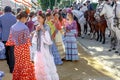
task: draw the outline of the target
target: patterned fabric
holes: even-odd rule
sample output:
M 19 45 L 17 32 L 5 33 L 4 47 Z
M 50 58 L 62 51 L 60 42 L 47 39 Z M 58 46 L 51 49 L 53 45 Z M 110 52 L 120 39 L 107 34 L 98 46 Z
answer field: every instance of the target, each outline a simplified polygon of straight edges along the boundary
M 58 63 L 58 65 L 64 63 L 62 61 L 58 50 L 57 47 L 54 42 L 53 43 L 50 47 L 50 50 L 53 55 L 55 64 L 57 65 Z M 52 36 L 55 31 L 55 27 L 53 23 L 52 25 L 52 21 L 51 23 L 50 21 L 46 23 L 49 25 L 51 34 Z
M 65 56 L 64 43 L 63 45 L 62 35 L 60 31 L 57 31 L 55 38 L 55 42 L 58 50 L 60 54 L 61 58 L 64 58 Z
M 9 39 L 8 42 L 13 43 L 10 45 L 19 45 L 27 43 L 28 38 L 30 38 L 29 34 L 29 30 L 28 30 L 27 26 L 24 25 L 26 24 L 19 22 L 18 22 L 12 26 L 10 30 L 10 34 L 12 35 L 9 35 Z M 22 27 L 21 28 L 21 26 L 22 26 Z
M 51 52 L 53 55 L 55 64 L 58 65 L 63 63 L 60 56 L 59 52 L 56 45 L 55 44 L 54 42 L 51 46 Z
M 58 21 L 54 23 L 55 26 L 57 30 L 56 29 L 55 42 L 57 47 L 60 54 L 61 58 L 64 58 L 64 52 L 65 54 L 64 46 L 62 38 L 61 29 L 62 31 L 62 23 L 61 25 L 60 21 Z
M 77 32 L 76 30 L 77 26 L 76 22 L 74 20 L 72 23 L 67 25 L 66 28 L 66 30 L 69 30 L 69 32 L 66 32 L 65 37 L 65 41 L 66 55 L 66 60 L 78 60 L 78 54 L 77 41 L 75 35 Z
M 3 43 L 1 41 L 0 43 L 0 59 L 5 59 L 6 58 L 5 53 L 5 47 Z
M 30 41 L 29 36 L 26 36 L 30 34 L 26 32 L 29 32 L 29 30 L 25 24 L 20 22 L 17 22 L 16 24 L 11 27 L 11 29 L 10 33 L 9 38 L 6 44 L 7 45 L 9 46 L 14 45 L 14 49 L 15 63 L 13 74 L 13 79 L 11 80 L 36 80 L 35 77 L 34 71 L 34 67 L 32 62 L 30 62 L 30 51 L 29 47 L 30 45 Z

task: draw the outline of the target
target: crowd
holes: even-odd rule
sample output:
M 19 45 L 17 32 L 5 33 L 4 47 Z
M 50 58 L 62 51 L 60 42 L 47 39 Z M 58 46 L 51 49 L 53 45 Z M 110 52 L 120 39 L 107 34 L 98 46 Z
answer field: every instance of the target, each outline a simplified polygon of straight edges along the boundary
M 62 65 L 64 61 L 64 60 L 69 61 L 77 61 L 79 60 L 78 53 L 77 42 L 76 38 L 78 33 L 77 24 L 72 13 L 72 9 L 70 8 L 64 10 L 56 8 L 53 11 L 49 9 L 45 12 L 41 11 L 42 10 L 35 12 L 31 12 L 28 9 L 24 10 L 18 9 L 17 14 L 13 14 L 12 11 L 11 7 L 7 6 L 4 8 L 4 12 L 0 17 L 0 59 L 6 59 L 10 70 L 10 72 L 13 76 L 13 80 L 59 80 L 59 77 L 57 72 L 56 65 Z
M 56 66 L 58 65 L 62 65 L 64 62 L 64 60 L 69 61 L 77 61 L 79 60 L 77 42 L 77 37 L 81 35 L 80 31 L 83 24 L 82 25 L 83 18 L 75 16 L 74 12 L 72 11 L 77 10 L 81 10 L 81 12 L 85 13 L 87 9 L 89 11 L 94 10 L 93 5 L 90 4 L 90 1 L 86 1 L 88 2 L 82 5 L 77 5 L 74 2 L 73 6 L 68 7 L 70 8 L 60 9 L 56 8 L 53 10 L 47 9 L 45 12 L 41 10 L 35 12 L 31 11 L 28 9 L 24 10 L 18 9 L 16 14 L 12 11 L 11 7 L 7 6 L 4 9 L 4 13 L 1 14 L 0 19 L 0 59 L 6 59 L 11 73 L 13 74 L 13 80 L 59 80 L 59 76 L 57 72 Z M 81 18 L 81 20 L 78 19 Z

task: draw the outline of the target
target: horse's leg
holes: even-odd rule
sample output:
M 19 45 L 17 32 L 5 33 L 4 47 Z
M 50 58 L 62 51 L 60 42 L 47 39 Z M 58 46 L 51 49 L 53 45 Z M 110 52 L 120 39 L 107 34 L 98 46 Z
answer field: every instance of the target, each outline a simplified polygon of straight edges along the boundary
M 78 36 L 81 36 L 81 27 L 77 20 L 76 19 L 78 31 Z
M 100 27 L 101 32 L 103 41 L 102 40 L 102 44 L 105 44 L 105 36 L 106 26 L 104 22 L 103 23 L 101 26 L 103 27 Z
M 108 37 L 112 36 L 111 35 L 111 31 L 109 29 L 109 33 Z
M 97 33 L 97 37 L 96 41 L 100 40 L 99 39 L 99 31 L 95 32 Z
M 114 49 L 115 51 L 116 48 L 117 40 L 115 32 L 111 30 L 111 45 L 109 51 L 113 50 Z
M 87 23 L 84 24 L 85 34 L 87 34 Z
M 105 32 L 103 32 L 102 35 L 103 40 L 102 44 L 105 44 Z
M 102 32 L 100 32 L 100 40 L 99 40 L 101 43 L 102 39 Z
M 91 35 L 90 39 L 92 40 L 94 36 L 93 25 L 91 25 L 91 33 L 90 37 Z
M 89 36 L 92 32 L 91 23 L 89 22 L 87 22 L 87 28 L 89 25 L 90 30 L 88 34 Z

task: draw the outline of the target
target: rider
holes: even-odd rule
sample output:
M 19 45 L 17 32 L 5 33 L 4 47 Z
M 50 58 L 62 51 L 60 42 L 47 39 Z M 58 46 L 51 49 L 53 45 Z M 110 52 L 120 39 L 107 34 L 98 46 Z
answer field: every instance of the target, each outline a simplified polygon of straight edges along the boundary
M 114 3 L 114 1 L 110 0 L 105 0 L 107 4 L 113 7 Z
M 88 10 L 94 10 L 93 4 L 91 4 L 91 2 L 89 0 L 85 3 L 87 3 L 87 6 Z

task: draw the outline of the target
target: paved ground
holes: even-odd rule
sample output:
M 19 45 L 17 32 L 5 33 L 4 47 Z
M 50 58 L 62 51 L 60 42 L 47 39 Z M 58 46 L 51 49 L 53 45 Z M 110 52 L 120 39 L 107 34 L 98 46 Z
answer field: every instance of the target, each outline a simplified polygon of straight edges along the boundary
M 108 51 L 110 46 L 110 39 L 106 34 L 106 44 L 101 44 L 103 43 L 98 42 L 95 40 L 90 40 L 90 37 L 87 35 L 84 39 L 80 38 L 78 38 L 79 42 L 86 52 L 87 51 L 93 58 L 94 59 L 102 65 L 104 66 L 104 69 L 108 71 L 112 74 L 119 78 L 118 80 L 120 80 L 120 55 L 116 54 L 115 55 L 115 51 L 111 51 L 111 52 Z
M 57 66 L 59 75 L 60 76 L 60 80 L 119 80 L 114 78 L 117 78 L 110 73 L 103 69 L 103 66 L 94 60 L 92 56 L 91 56 L 86 52 L 84 51 L 82 47 L 79 46 L 79 48 L 78 46 L 80 59 L 78 62 L 74 62 L 64 61 L 64 64 L 59 66 Z M 5 72 L 5 76 L 3 80 L 11 80 L 12 76 L 9 72 L 8 67 L 6 63 L 6 61 L 0 61 L 0 70 L 1 70 Z

